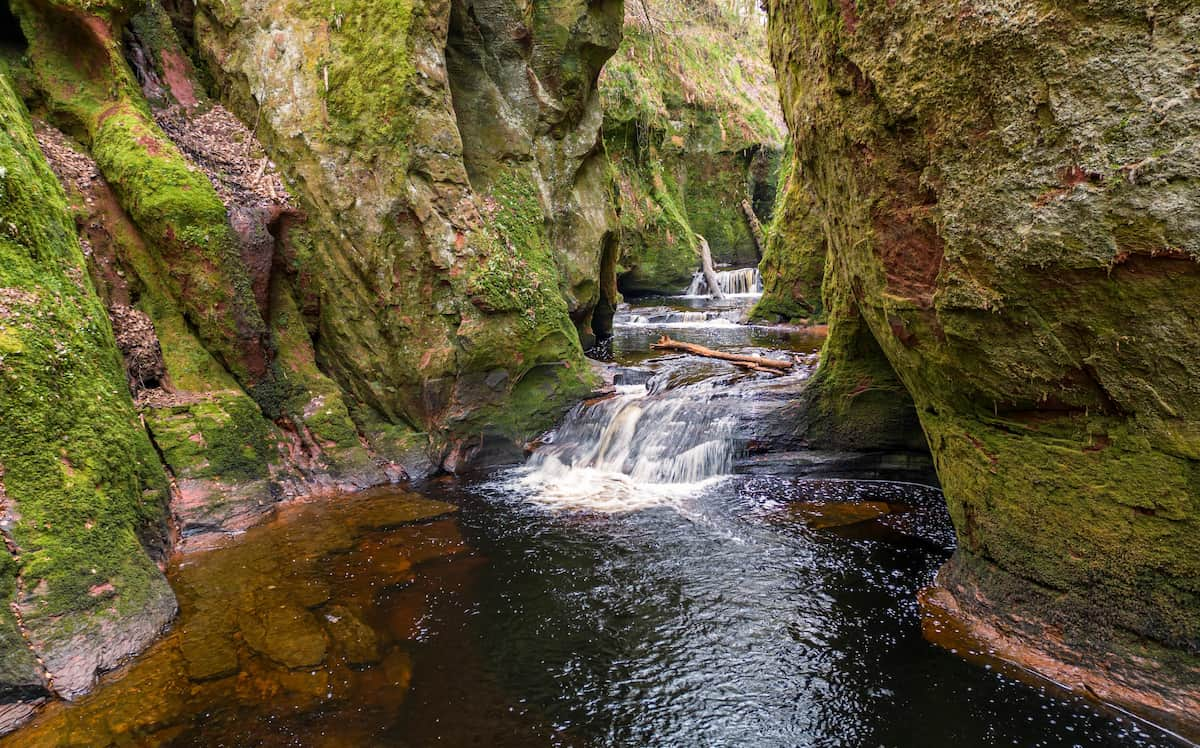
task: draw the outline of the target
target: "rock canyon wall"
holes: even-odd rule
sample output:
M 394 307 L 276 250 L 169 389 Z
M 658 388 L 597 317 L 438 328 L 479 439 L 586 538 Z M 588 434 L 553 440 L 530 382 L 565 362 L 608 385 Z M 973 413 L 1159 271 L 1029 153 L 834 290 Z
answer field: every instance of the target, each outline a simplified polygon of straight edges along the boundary
M 795 258 L 765 280 L 784 300 L 816 308 L 814 275 L 802 262 L 822 267 L 831 335 L 816 383 L 840 397 L 854 368 L 881 371 L 911 394 L 957 529 L 959 548 L 926 600 L 966 620 L 1002 654 L 1085 693 L 1152 712 L 1200 713 L 1200 346 L 1196 299 L 1200 297 L 1200 11 L 1192 2 L 833 2 L 829 0 L 771 0 L 770 43 L 794 148 L 782 213 L 793 238 L 781 251 Z

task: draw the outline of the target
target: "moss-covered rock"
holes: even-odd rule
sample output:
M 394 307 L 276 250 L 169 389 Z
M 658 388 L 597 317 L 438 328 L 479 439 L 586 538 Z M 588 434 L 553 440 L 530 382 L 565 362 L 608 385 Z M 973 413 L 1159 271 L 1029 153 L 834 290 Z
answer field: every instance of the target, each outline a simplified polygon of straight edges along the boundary
M 1200 503 L 1200 341 L 1192 299 L 1200 290 L 1200 106 L 1192 94 L 1200 18 L 1194 3 L 1180 2 L 848 3 L 772 0 L 771 48 L 795 145 L 794 170 L 824 229 L 830 281 L 850 294 L 867 327 L 915 402 L 958 532 L 960 550 L 950 569 L 970 564 L 975 593 L 958 583 L 963 605 L 1002 630 L 1041 620 L 1058 644 L 1030 642 L 1029 665 L 1082 650 L 1095 654 L 1093 693 L 1144 707 L 1169 692 L 1168 705 L 1198 704 L 1200 677 Z
M 203 172 L 195 167 L 157 125 L 123 56 L 119 40 L 126 15 L 97 16 L 75 8 L 32 0 L 17 0 L 13 3 L 29 41 L 29 54 L 48 116 L 86 145 L 126 211 L 145 238 L 160 277 L 203 342 L 245 387 L 271 389 L 273 348 L 269 332 L 253 293 L 252 283 L 221 198 Z
M 885 356 L 848 293 L 831 282 L 828 294 L 831 308 L 829 334 L 823 346 L 817 370 L 807 383 L 793 407 L 798 438 L 805 447 L 856 452 L 875 451 L 926 453 L 926 444 L 912 399 Z
M 601 77 L 605 144 L 614 168 L 620 207 L 621 288 L 628 293 L 677 292 L 686 287 L 699 265 L 696 232 L 708 239 L 716 263 L 747 266 L 759 263 L 759 251 L 742 206 L 745 200 L 763 220 L 771 215 L 782 127 L 772 73 L 765 58 L 763 29 L 757 17 L 742 17 L 734 4 L 713 0 L 697 4 L 667 0 L 659 3 L 626 3 L 625 39 Z
M 810 193 L 806 190 L 802 175 L 793 174 L 790 152 L 785 153 L 780 175 L 780 196 L 766 236 L 766 244 L 759 267 L 763 284 L 763 294 L 751 312 L 752 318 L 774 323 L 804 320 L 811 322 L 826 322 L 828 317 L 822 291 L 826 265 L 826 245 L 818 211 L 814 210 Z
M 318 363 L 358 404 L 352 410 L 367 435 L 384 435 L 394 427 L 456 441 L 482 432 L 491 412 L 505 412 L 505 438 L 522 438 L 549 424 L 546 417 L 592 386 L 579 341 L 600 295 L 594 277 L 608 230 L 595 156 L 599 118 L 594 86 L 599 67 L 615 45 L 618 21 L 608 3 L 559 2 L 539 5 L 530 16 L 506 2 L 487 4 L 372 3 L 369 7 L 276 0 L 234 3 L 206 0 L 195 17 L 197 40 L 224 97 L 247 121 L 259 122 L 258 133 L 289 179 L 309 219 L 311 241 L 295 262 L 310 287 Z M 569 373 L 534 411 L 514 407 L 526 376 L 546 365 Z M 505 31 L 480 37 L 472 23 Z M 530 46 L 508 40 L 536 39 Z
M 3 467 L 4 535 L 14 558 L 2 565 L 9 603 L 19 612 L 26 640 L 42 660 L 57 693 L 70 697 L 88 688 L 97 674 L 147 644 L 175 612 L 174 596 L 143 546 L 142 537 L 160 547 L 165 533 L 166 479 L 132 404 L 109 321 L 89 279 L 62 188 L 41 155 L 26 112 L 3 75 L 0 79 L 0 254 L 0 463 Z
M 620 3 L 563 0 L 527 9 L 514 3 L 337 2 L 202 3 L 197 14 L 139 3 L 12 0 L 29 48 L 4 51 L 3 66 L 20 70 L 22 93 L 37 111 L 41 141 L 69 195 L 71 212 L 29 133 L 29 119 L 9 88 L 1 92 L 8 142 L 0 142 L 7 248 L 20 255 L 0 271 L 0 370 L 16 384 L 0 397 L 0 497 L 9 513 L 12 559 L 0 568 L 0 591 L 16 599 L 22 621 L 0 605 L 0 638 L 21 644 L 0 660 L 0 698 L 28 699 L 48 692 L 38 654 L 59 693 L 69 696 L 88 686 L 95 672 L 141 646 L 173 611 L 173 599 L 138 540 L 165 551 L 165 465 L 174 484 L 173 525 L 181 534 L 245 528 L 287 495 L 357 488 L 463 461 L 487 439 L 519 440 L 543 429 L 596 381 L 582 354 L 598 304 L 608 316 L 615 301 L 614 215 L 599 134 L 598 70 L 620 39 Z M 255 133 L 207 97 L 204 81 L 216 82 Z M 188 58 L 172 24 L 180 25 L 208 70 Z M 277 177 L 267 153 L 283 167 L 297 200 Z M 115 339 L 104 307 L 115 320 L 133 320 Z M 500 140 L 490 130 L 497 120 L 513 128 Z M 145 427 L 130 405 L 132 387 Z
M 517 2 L 452 2 L 445 60 L 456 121 L 462 141 L 464 163 L 472 188 L 495 199 L 508 217 L 499 227 L 501 235 L 515 248 L 529 247 L 532 261 L 549 249 L 549 269 L 561 278 L 555 281 L 586 346 L 592 343 L 592 313 L 600 300 L 599 272 L 603 247 L 617 224 L 610 198 L 610 175 L 598 135 L 601 115 L 597 81 L 601 66 L 619 43 L 621 2 L 578 3 L 574 0 L 557 0 L 527 7 Z

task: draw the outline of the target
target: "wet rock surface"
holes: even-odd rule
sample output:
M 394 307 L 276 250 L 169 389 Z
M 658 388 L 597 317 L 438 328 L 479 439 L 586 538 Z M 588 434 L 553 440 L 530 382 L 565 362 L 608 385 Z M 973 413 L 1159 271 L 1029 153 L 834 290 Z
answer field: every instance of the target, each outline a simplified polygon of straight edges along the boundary
M 28 715 L 30 706 L 53 694 L 71 698 L 90 688 L 99 672 L 111 668 L 152 641 L 175 612 L 174 596 L 149 554 L 166 545 L 166 480 L 132 403 L 117 344 L 99 296 L 87 276 L 85 255 L 77 238 L 63 189 L 43 159 L 26 111 L 5 76 L 0 78 L 0 220 L 6 228 L 0 235 L 0 535 L 0 595 L 0 729 L 9 730 Z
M 1158 711 L 1162 692 L 1173 692 L 1178 713 L 1194 715 L 1200 630 L 1200 547 L 1196 543 L 1199 391 L 1195 309 L 1173 301 L 1200 293 L 1200 247 L 1197 243 L 1200 107 L 1193 93 L 1199 19 L 1192 3 L 962 3 L 816 4 L 780 0 L 770 3 L 772 53 L 794 142 L 790 213 L 811 216 L 823 231 L 797 226 L 795 253 L 822 255 L 832 326 L 821 372 L 828 386 L 831 433 L 840 429 L 836 404 L 847 396 L 886 389 L 911 393 L 908 421 L 918 419 L 935 459 L 962 549 L 949 568 L 976 568 L 975 584 L 951 587 L 972 617 L 1020 638 L 1044 625 L 1059 630 L 1065 652 L 1086 652 L 1125 688 L 1117 700 Z M 897 419 L 879 410 L 854 415 L 849 436 L 896 433 L 877 426 Z M 1030 657 L 1028 667 L 1043 670 L 1053 658 Z M 796 291 L 811 298 L 809 277 Z

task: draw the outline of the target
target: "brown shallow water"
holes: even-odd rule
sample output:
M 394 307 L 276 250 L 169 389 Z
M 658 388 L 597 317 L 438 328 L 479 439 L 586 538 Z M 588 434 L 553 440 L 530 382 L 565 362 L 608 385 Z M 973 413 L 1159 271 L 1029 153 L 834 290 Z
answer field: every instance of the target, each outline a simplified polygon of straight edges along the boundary
M 916 599 L 954 548 L 944 499 L 936 488 L 899 483 L 731 474 L 664 494 L 626 476 L 619 484 L 639 510 L 607 514 L 576 500 L 556 507 L 526 481 L 527 467 L 466 480 L 439 479 L 412 491 L 395 488 L 282 508 L 273 520 L 215 548 L 176 559 L 167 572 L 180 601 L 180 617 L 164 639 L 75 704 L 53 704 L 0 746 L 573 746 L 921 746 L 1172 746 L 1180 743 L 1136 719 L 1114 713 L 1001 664 L 921 615 Z M 644 364 L 659 333 L 737 352 L 815 350 L 820 341 L 807 334 L 733 326 L 619 325 L 612 352 L 621 364 Z M 646 413 L 664 412 L 645 425 L 668 433 L 681 445 L 698 424 L 712 430 L 722 407 L 737 405 L 744 379 L 723 381 L 731 401 L 674 402 L 699 387 L 678 386 L 640 401 Z M 680 384 L 728 375 L 719 364 L 669 357 L 643 366 Z M 573 471 L 564 480 L 582 484 L 585 474 Z
M 53 703 L 31 724 L 0 742 L 4 746 L 204 745 L 283 746 L 422 745 L 439 732 L 438 714 L 406 726 L 402 737 L 388 733 L 410 696 L 414 656 L 441 601 L 465 594 L 479 560 L 463 542 L 452 505 L 389 488 L 324 502 L 284 507 L 273 520 L 215 548 L 173 560 L 167 574 L 179 598 L 180 614 L 171 631 L 133 664 L 107 676 L 93 694 L 73 704 Z M 516 711 L 503 710 L 480 721 L 495 728 L 493 744 L 543 742 L 545 731 Z M 492 686 L 464 661 L 478 695 Z M 437 689 L 420 697 L 436 703 Z

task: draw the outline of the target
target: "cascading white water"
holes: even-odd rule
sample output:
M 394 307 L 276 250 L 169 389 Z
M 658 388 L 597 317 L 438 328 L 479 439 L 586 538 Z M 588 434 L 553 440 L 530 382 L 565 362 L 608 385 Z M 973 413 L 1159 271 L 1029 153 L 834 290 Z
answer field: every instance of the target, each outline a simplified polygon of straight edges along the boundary
M 622 512 L 676 501 L 697 489 L 702 483 L 731 473 L 733 464 L 733 419 L 722 411 L 717 384 L 708 381 L 653 394 L 643 386 L 622 387 L 616 397 L 575 407 L 558 431 L 554 442 L 531 457 L 523 482 L 535 489 L 534 501 L 559 508 L 579 508 L 605 512 Z
M 760 295 L 763 290 L 761 277 L 757 267 L 720 271 L 716 273 L 718 284 L 722 293 L 726 295 Z M 703 272 L 696 272 L 686 294 L 690 296 L 705 296 L 710 295 L 710 290 Z

